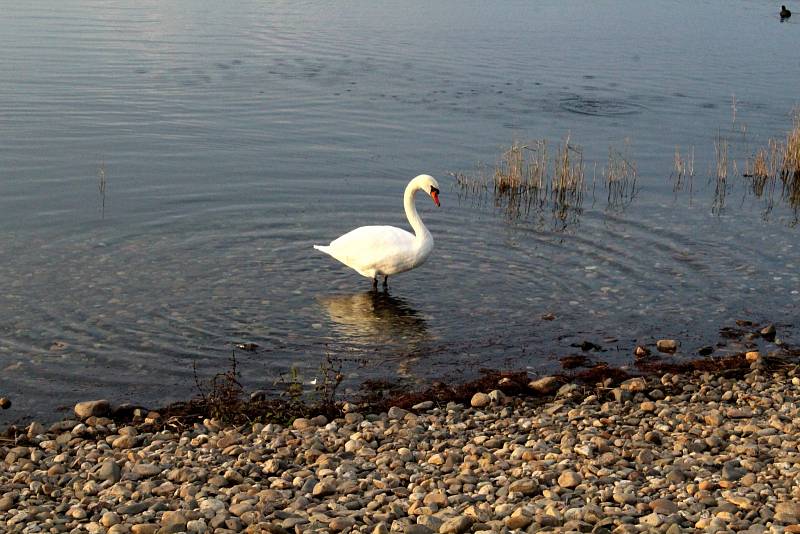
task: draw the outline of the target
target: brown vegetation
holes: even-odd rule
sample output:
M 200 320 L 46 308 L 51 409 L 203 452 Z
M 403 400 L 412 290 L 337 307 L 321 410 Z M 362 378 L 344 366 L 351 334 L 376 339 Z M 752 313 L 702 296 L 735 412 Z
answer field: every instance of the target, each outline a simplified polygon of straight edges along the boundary
M 618 151 L 613 147 L 609 147 L 608 163 L 603 172 L 605 178 L 607 191 L 607 203 L 609 208 L 626 206 L 632 202 L 637 192 L 637 180 L 638 176 L 636 164 L 630 156 L 630 141 L 626 139 L 623 151 Z
M 540 215 L 549 209 L 555 222 L 563 228 L 577 221 L 577 217 L 582 211 L 583 196 L 585 189 L 585 172 L 581 148 L 571 143 L 568 135 L 557 147 L 551 161 L 546 140 L 538 140 L 525 144 L 515 142 L 503 152 L 490 174 L 480 167 L 476 174 L 454 174 L 460 198 L 476 198 L 490 191 L 493 204 L 502 210 L 509 219 L 514 220 L 526 217 L 532 213 Z

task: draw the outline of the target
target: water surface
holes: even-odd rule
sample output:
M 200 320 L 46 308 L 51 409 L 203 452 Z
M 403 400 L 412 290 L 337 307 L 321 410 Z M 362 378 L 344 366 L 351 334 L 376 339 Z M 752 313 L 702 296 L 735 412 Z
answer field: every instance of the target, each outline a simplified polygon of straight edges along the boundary
M 724 204 L 715 203 L 714 139 L 726 138 L 740 171 L 745 157 L 788 130 L 800 80 L 797 23 L 779 21 L 775 7 L 752 2 L 512 1 L 497 5 L 474 1 L 237 2 L 235 6 L 209 1 L 44 1 L 6 4 L 0 24 L 0 125 L 0 311 L 0 393 L 13 399 L 14 408 L 0 414 L 0 424 L 31 415 L 49 419 L 55 407 L 95 397 L 155 405 L 193 395 L 193 364 L 203 377 L 225 369 L 235 342 L 257 343 L 258 351 L 237 353 L 245 385 L 269 389 L 294 366 L 305 383 L 314 379 L 327 355 L 343 356 L 347 388 L 354 389 L 366 377 L 415 382 L 472 375 L 481 367 L 522 368 L 535 373 L 553 370 L 575 342 L 589 339 L 607 349 L 592 358 L 625 365 L 635 344 L 669 336 L 682 340 L 684 353 L 719 340 L 718 329 L 739 319 L 778 322 L 780 335 L 791 342 L 798 303 L 800 254 L 795 209 L 777 199 L 771 209 L 731 170 Z M 585 194 L 581 212 L 567 225 L 556 224 L 548 214 L 512 220 L 489 204 L 460 197 L 449 174 L 493 165 L 512 140 L 547 139 L 555 145 L 567 135 L 582 147 L 588 174 L 603 166 L 610 146 L 622 147 L 628 138 L 641 185 L 633 202 L 609 207 L 601 182 Z M 371 294 L 368 281 L 311 248 L 362 224 L 406 225 L 400 199 L 407 180 L 425 171 L 440 179 L 443 208 L 420 198 L 419 208 L 437 243 L 425 267 L 394 278 L 388 295 Z M 676 192 L 671 178 L 675 147 L 696 152 L 693 185 Z M 106 179 L 104 206 L 98 183 L 101 171 Z

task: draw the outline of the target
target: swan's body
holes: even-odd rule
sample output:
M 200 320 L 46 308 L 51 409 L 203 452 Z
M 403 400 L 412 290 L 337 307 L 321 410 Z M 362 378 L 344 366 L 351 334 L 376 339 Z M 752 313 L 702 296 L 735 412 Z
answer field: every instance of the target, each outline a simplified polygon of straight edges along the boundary
M 438 184 L 434 178 L 428 175 L 419 175 L 408 183 L 404 195 L 404 206 L 407 217 L 414 233 L 391 226 L 366 226 L 357 228 L 336 239 L 326 246 L 314 245 L 314 248 L 331 256 L 366 277 L 373 279 L 373 283 L 377 285 L 377 276 L 384 276 L 385 285 L 389 276 L 404 272 L 421 265 L 429 256 L 433 248 L 433 238 L 418 215 L 414 201 L 415 193 L 421 190 L 430 195 L 438 206 Z
M 782 8 L 780 13 L 780 17 L 783 19 L 791 17 L 791 11 L 787 9 L 785 5 L 782 5 Z

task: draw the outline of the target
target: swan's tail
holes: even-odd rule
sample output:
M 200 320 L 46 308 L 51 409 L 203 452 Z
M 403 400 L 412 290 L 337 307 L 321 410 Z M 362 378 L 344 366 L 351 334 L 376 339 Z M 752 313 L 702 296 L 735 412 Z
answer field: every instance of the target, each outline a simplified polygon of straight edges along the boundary
M 330 254 L 330 248 L 329 246 L 319 245 L 313 245 L 313 248 L 322 252 L 327 253 L 325 254 Z

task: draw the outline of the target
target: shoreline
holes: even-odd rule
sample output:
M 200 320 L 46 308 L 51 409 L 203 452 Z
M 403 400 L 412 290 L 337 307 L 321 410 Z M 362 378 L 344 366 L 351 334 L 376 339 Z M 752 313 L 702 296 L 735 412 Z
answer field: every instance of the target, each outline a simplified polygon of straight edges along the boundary
M 473 393 L 467 402 L 423 400 L 406 409 L 395 405 L 380 413 L 359 413 L 354 404 L 337 420 L 322 416 L 295 419 L 290 426 L 257 423 L 226 425 L 211 419 L 185 425 L 162 414 L 148 413 L 136 424 L 90 415 L 83 420 L 61 421 L 46 429 L 36 422 L 14 443 L 0 443 L 0 531 L 19 532 L 38 524 L 42 531 L 150 534 L 157 532 L 412 532 L 670 532 L 689 530 L 768 532 L 800 532 L 800 437 L 800 366 L 795 362 L 758 360 L 739 367 L 635 377 L 604 378 L 591 385 L 549 383 L 558 391 L 539 397 L 506 395 L 497 386 Z M 511 377 L 494 375 L 495 384 Z
M 341 370 L 343 360 L 330 356 L 321 364 L 319 377 L 312 383 L 313 389 L 292 377 L 274 384 L 271 390 L 256 389 L 249 393 L 240 382 L 241 377 L 234 350 L 226 370 L 204 379 L 194 374 L 194 396 L 185 400 L 181 399 L 156 407 L 128 402 L 109 404 L 100 414 L 120 423 L 143 423 L 145 414 L 153 412 L 188 423 L 203 417 L 217 418 L 226 423 L 252 421 L 286 423 L 297 417 L 324 415 L 330 418 L 342 414 L 342 405 L 356 405 L 360 411 L 386 410 L 392 406 L 409 407 L 424 400 L 466 402 L 472 394 L 492 386 L 493 381 L 506 394 L 536 396 L 552 392 L 530 390 L 531 378 L 527 370 L 487 368 L 473 370 L 473 378 L 458 381 L 429 379 L 428 384 L 411 391 L 405 382 L 380 378 L 363 380 L 357 392 L 340 395 L 337 391 L 344 378 Z M 571 382 L 589 385 L 605 380 L 612 384 L 634 376 L 648 376 L 666 372 L 683 373 L 698 370 L 716 372 L 727 368 L 746 369 L 757 359 L 766 365 L 800 359 L 800 348 L 777 338 L 775 324 L 738 320 L 735 325 L 720 328 L 720 340 L 714 345 L 701 346 L 690 353 L 682 351 L 682 342 L 674 339 L 653 339 L 647 344 L 632 345 L 631 361 L 616 365 L 597 357 L 608 349 L 587 340 L 570 345 L 576 350 L 557 358 L 560 370 L 554 370 L 548 375 L 533 375 L 555 377 L 560 384 Z M 46 425 L 72 411 L 71 405 L 61 405 L 46 415 L 18 414 L 0 425 L 0 438 L 17 434 L 20 428 L 38 420 Z M 14 402 L 0 391 L 0 407 L 4 412 Z M 238 347 L 247 353 L 253 349 Z

